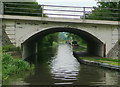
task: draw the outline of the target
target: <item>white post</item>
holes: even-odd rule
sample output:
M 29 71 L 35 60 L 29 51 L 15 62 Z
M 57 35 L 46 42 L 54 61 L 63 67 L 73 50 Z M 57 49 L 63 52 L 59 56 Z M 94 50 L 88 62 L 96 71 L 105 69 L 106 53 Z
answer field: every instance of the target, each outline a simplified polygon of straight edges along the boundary
M 85 7 L 83 7 L 83 23 L 85 20 Z
M 42 17 L 44 17 L 44 5 L 42 5 Z

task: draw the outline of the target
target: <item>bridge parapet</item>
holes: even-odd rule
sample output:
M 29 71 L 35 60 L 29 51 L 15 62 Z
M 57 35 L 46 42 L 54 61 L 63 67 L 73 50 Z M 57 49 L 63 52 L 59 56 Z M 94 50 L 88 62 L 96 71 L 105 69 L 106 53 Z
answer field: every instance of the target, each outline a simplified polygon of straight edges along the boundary
M 58 22 L 72 23 L 86 23 L 90 24 L 88 23 L 93 24 L 101 24 L 104 25 L 102 24 L 107 25 L 119 25 L 119 21 L 114 21 L 100 20 L 95 20 L 85 19 L 87 20 L 80 19 L 76 19 L 62 18 L 56 18 L 42 17 L 37 17 L 29 16 L 25 16 L 11 15 L 0 15 L 0 18 L 5 19 L 18 20 L 26 20 L 37 21 L 41 21 L 46 22 L 44 21 Z
M 116 11 L 120 11 L 120 9 L 109 8 L 105 8 L 89 7 L 85 7 L 69 6 L 65 6 L 49 5 L 40 5 L 36 4 L 24 3 L 16 2 L 18 3 L 12 2 L 5 2 L 3 6 L 4 7 L 3 14 L 6 15 L 16 15 L 31 16 L 43 17 L 58 18 L 62 18 L 77 19 L 84 19 L 82 20 L 89 19 L 95 19 L 110 20 L 115 20 L 119 19 L 120 13 L 114 12 Z M 99 11 L 96 11 L 97 10 Z

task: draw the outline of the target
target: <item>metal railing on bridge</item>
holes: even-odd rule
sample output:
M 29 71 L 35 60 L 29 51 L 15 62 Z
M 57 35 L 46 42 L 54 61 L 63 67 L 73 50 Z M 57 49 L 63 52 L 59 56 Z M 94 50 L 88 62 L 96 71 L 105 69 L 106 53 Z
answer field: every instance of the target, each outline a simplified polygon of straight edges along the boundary
M 40 5 L 28 3 L 22 3 L 16 2 L 18 3 L 12 3 L 14 2 L 10 3 L 6 2 L 5 4 L 4 2 L 4 9 L 3 13 L 9 15 L 21 15 L 34 16 L 47 17 L 62 18 L 70 18 L 85 19 L 92 19 L 107 20 L 120 20 L 120 9 L 106 8 L 89 7 L 83 7 L 69 6 L 65 6 L 49 5 Z

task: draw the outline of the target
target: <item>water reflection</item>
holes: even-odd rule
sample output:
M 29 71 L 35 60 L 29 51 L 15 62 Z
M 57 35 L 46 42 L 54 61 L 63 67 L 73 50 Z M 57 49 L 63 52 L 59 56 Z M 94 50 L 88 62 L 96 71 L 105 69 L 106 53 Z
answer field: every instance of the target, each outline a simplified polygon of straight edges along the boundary
M 58 49 L 59 49 L 56 56 L 55 57 L 52 61 L 50 67 L 51 67 L 51 71 L 52 77 L 53 79 L 57 79 L 56 80 L 55 84 L 73 84 L 73 81 L 76 80 L 77 80 L 77 78 L 78 72 L 80 68 L 79 67 L 80 65 L 77 61 L 73 56 L 72 53 L 72 49 L 68 46 L 70 45 L 59 45 Z
M 35 69 L 32 74 L 28 74 L 24 76 L 23 74 L 28 73 L 26 72 L 21 73 L 20 72 L 19 77 L 17 75 L 11 76 L 8 80 L 2 84 L 9 85 L 20 85 L 21 82 L 21 85 L 57 85 L 120 85 L 118 77 L 120 77 L 120 75 L 118 72 L 106 69 L 100 68 L 98 67 L 85 65 L 79 64 L 75 57 L 73 57 L 72 49 L 69 45 L 65 44 L 60 44 L 57 49 L 53 48 L 49 47 L 51 48 L 45 47 L 47 48 L 40 49 L 41 51 L 39 54 L 39 55 L 29 58 L 29 60 L 31 63 L 35 63 Z M 19 79 L 18 81 L 16 80 Z M 12 78 L 13 77 L 15 78 Z

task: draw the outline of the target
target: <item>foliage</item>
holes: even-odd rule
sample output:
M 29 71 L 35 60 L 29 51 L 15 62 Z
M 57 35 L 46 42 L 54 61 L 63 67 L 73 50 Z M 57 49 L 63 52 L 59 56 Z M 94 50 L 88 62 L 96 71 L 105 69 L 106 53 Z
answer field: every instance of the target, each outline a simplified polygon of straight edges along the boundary
M 120 20 L 120 2 L 98 2 L 98 6 L 93 8 L 95 9 L 91 11 L 93 12 L 89 13 L 86 13 L 86 19 L 90 19 L 103 20 L 112 20 L 116 21 Z
M 58 33 L 50 33 L 52 34 L 48 34 L 45 36 L 41 36 L 43 37 L 39 39 L 38 42 L 38 59 L 41 61 L 39 62 L 43 62 L 49 59 L 50 57 L 51 59 L 50 55 L 47 55 L 46 51 L 46 49 L 49 54 L 49 50 L 51 52 L 54 50 L 50 48 L 52 48 L 57 46 L 58 44 Z M 51 55 L 53 55 L 52 53 Z M 39 56 L 40 56 L 41 57 L 39 57 Z M 48 58 L 48 56 L 49 56 L 49 57 Z
M 5 9 L 4 10 L 4 14 L 14 15 L 18 15 L 29 16 L 42 16 L 42 12 L 44 12 L 41 10 L 44 10 L 40 7 L 42 6 L 37 4 L 39 3 L 35 2 L 13 2 L 15 3 L 11 2 L 13 3 L 6 4 L 8 3 L 4 4 Z M 44 15 L 45 17 L 45 14 Z
M 0 83 L 2 80 L 2 59 L 1 57 L 0 59 Z M 1 55 L 0 53 L 0 58 L 1 56 Z
M 68 34 L 67 36 L 67 32 L 59 32 L 59 40 L 62 41 L 67 40 Z
M 70 40 L 71 40 L 71 37 L 73 41 L 77 41 L 78 45 L 85 47 L 87 47 L 86 41 L 84 40 L 79 36 L 75 34 L 71 33 L 67 33 L 67 37 L 68 35 L 67 39 Z
M 74 46 L 73 51 L 87 51 L 87 49 L 83 48 L 85 49 L 78 47 L 77 48 L 75 47 Z
M 53 41 L 53 46 L 57 46 L 58 44 L 58 42 Z
M 10 75 L 20 73 L 20 71 L 23 71 L 33 69 L 34 65 L 33 67 L 33 64 L 31 68 L 30 64 L 22 59 L 17 58 L 13 59 L 9 54 L 5 54 L 5 52 L 2 56 L 2 79 L 3 81 L 7 80 Z
M 20 51 L 20 47 L 16 47 L 13 45 L 4 45 L 3 47 L 2 45 L 2 50 L 3 52 L 16 51 Z
M 40 39 L 39 42 L 40 46 L 52 46 L 54 41 L 54 44 L 56 42 L 57 44 L 58 40 L 58 33 L 52 33 L 50 34 L 49 34 Z

